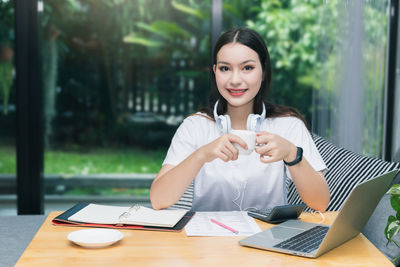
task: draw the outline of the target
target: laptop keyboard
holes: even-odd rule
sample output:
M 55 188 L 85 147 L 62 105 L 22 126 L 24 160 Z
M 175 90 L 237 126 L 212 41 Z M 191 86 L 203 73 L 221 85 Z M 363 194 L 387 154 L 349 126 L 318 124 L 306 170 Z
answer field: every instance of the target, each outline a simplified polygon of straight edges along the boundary
M 286 249 L 300 252 L 309 253 L 318 248 L 330 227 L 322 226 L 316 226 L 312 228 L 280 243 L 274 246 L 276 248 Z

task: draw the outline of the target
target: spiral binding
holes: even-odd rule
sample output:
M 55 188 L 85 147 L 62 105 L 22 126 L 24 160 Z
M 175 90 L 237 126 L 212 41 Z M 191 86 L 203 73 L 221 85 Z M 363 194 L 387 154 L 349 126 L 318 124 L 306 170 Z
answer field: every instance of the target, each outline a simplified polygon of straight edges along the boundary
M 127 211 L 123 213 L 119 216 L 119 220 L 120 222 L 124 220 L 125 219 L 129 218 L 131 216 L 132 212 L 136 212 L 140 209 L 140 205 L 136 204 L 135 204 L 129 208 L 128 211 Z

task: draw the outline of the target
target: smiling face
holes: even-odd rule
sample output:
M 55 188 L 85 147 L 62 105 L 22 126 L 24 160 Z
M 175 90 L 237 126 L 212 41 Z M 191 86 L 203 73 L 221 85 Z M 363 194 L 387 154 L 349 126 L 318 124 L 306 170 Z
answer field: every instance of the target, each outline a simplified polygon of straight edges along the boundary
M 250 48 L 240 43 L 228 43 L 221 48 L 217 54 L 217 61 L 214 69 L 217 87 L 219 92 L 226 101 L 227 101 L 228 107 L 247 107 L 247 109 L 252 110 L 254 98 L 257 94 L 260 88 L 262 82 L 263 72 L 258 54 Z

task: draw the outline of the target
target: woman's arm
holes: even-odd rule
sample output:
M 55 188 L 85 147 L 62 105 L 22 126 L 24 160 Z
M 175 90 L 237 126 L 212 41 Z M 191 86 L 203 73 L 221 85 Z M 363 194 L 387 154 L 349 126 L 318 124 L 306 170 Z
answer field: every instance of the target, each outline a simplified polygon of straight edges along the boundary
M 178 201 L 204 164 L 218 158 L 226 162 L 232 160 L 237 160 L 238 156 L 238 149 L 231 143 L 237 143 L 247 150 L 247 146 L 245 142 L 237 136 L 228 134 L 225 134 L 208 144 L 201 147 L 195 151 L 179 164 L 177 166 L 169 165 L 168 164 L 163 166 L 153 182 L 150 191 L 150 199 L 154 209 L 161 209 L 169 207 Z
M 294 183 L 299 194 L 304 203 L 311 208 L 318 211 L 324 212 L 328 206 L 330 199 L 330 195 L 329 188 L 323 174 L 314 170 L 305 158 L 303 157 L 302 161 L 297 164 L 293 166 L 288 166 L 291 175 Z
M 199 150 L 197 150 L 188 157 L 177 166 L 169 165 L 168 164 L 163 166 L 156 177 L 151 186 L 150 193 L 150 199 L 154 209 L 161 209 L 169 207 L 178 201 L 199 171 L 204 164 L 204 160 Z
M 311 208 L 322 212 L 325 211 L 329 203 L 330 197 L 329 189 L 325 179 L 322 173 L 315 171 L 304 157 L 300 162 L 293 166 L 288 166 L 292 178 L 301 199 Z M 297 150 L 296 146 L 284 138 L 278 135 L 266 132 L 258 133 L 257 142 L 265 145 L 256 149 L 256 152 L 260 154 L 260 160 L 265 163 L 270 163 L 281 160 L 285 160 L 287 162 L 293 161 L 296 157 Z

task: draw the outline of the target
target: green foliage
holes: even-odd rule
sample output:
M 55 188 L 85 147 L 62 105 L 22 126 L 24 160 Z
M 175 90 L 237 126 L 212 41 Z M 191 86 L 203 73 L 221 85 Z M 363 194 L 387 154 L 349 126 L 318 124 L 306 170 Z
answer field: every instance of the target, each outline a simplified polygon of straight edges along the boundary
M 7 115 L 8 109 L 7 110 L 8 104 L 8 102 L 12 84 L 13 82 L 12 78 L 13 66 L 12 62 L 0 62 L 0 95 L 3 100 L 3 111 L 4 115 Z
M 60 90 L 57 94 L 57 106 L 54 131 L 58 142 L 62 143 L 65 136 L 80 135 L 73 140 L 81 143 L 104 144 L 113 138 L 113 131 L 127 126 L 118 124 L 128 109 L 128 94 L 154 93 L 160 91 L 170 96 L 171 103 L 176 105 L 185 91 L 175 86 L 181 78 L 194 80 L 195 86 L 190 89 L 196 93 L 195 99 L 200 101 L 192 109 L 204 104 L 207 98 L 208 78 L 207 69 L 210 57 L 210 13 L 212 1 L 188 0 L 65 0 L 44 0 L 44 11 L 40 18 L 44 38 L 49 38 L 46 32 L 54 26 L 61 33 L 57 39 L 59 55 L 57 85 Z M 271 55 L 272 69 L 272 83 L 269 98 L 273 102 L 297 107 L 309 122 L 312 108 L 336 109 L 331 106 L 313 107 L 311 102 L 313 89 L 317 93 L 322 90 L 322 86 L 330 92 L 337 89 L 335 68 L 340 64 L 334 53 L 319 53 L 320 47 L 325 47 L 328 52 L 340 45 L 339 35 L 340 25 L 337 1 L 307 0 L 223 0 L 223 30 L 236 26 L 246 25 L 258 31 L 266 41 Z M 375 42 L 387 35 L 376 35 L 383 15 L 370 4 L 365 6 L 365 31 L 367 42 L 363 43 L 368 51 L 376 50 Z M 13 24 L 13 1 L 6 3 L 0 1 L 0 23 L 6 27 L 0 27 L 0 42 L 9 37 Z M 366 84 L 383 84 L 384 79 L 373 79 L 377 76 L 372 74 L 365 78 Z M 367 67 L 375 61 L 373 54 L 369 54 Z M 184 68 L 176 69 L 171 65 L 185 63 Z M 367 102 L 366 115 L 373 105 Z M 369 137 L 369 143 L 378 143 Z M 144 78 L 146 72 L 152 74 Z M 157 84 L 150 79 L 158 80 Z M 50 54 L 43 51 L 44 56 Z
M 189 39 L 192 35 L 188 32 L 180 27 L 175 23 L 167 21 L 158 20 L 153 22 L 150 24 L 146 24 L 142 22 L 138 22 L 136 25 L 138 28 L 154 34 L 158 36 L 162 37 L 162 41 L 153 40 L 142 36 L 138 33 L 133 32 L 128 35 L 124 37 L 124 42 L 134 44 L 152 47 L 157 47 L 170 45 L 170 43 L 180 39 Z
M 269 49 L 272 66 L 272 81 L 269 99 L 273 102 L 296 107 L 310 122 L 312 110 L 318 114 L 318 110 L 329 113 L 334 122 L 337 106 L 334 100 L 340 92 L 340 83 L 344 80 L 343 74 L 344 52 L 354 48 L 348 46 L 352 44 L 348 36 L 352 30 L 350 8 L 347 1 L 297 0 L 262 0 L 254 17 L 246 21 L 246 25 L 260 33 L 266 42 Z M 362 63 L 363 67 L 361 79 L 364 97 L 364 114 L 374 114 L 379 107 L 376 99 L 383 99 L 384 77 L 385 55 L 387 35 L 386 31 L 387 15 L 384 1 L 372 1 L 364 4 L 362 8 L 362 31 L 360 52 L 362 56 Z M 365 147 L 370 150 L 364 153 L 377 155 L 381 152 L 382 129 L 381 125 L 371 125 L 377 121 L 366 117 L 363 138 Z M 313 106 L 312 99 L 312 93 L 321 103 Z M 327 129 L 325 134 L 329 137 L 330 129 Z M 383 112 L 379 112 L 375 117 L 382 116 Z M 375 129 L 372 134 L 368 129 Z
M 12 45 L 14 37 L 13 31 L 14 27 L 14 1 L 12 0 L 10 1 L 0 1 L 0 100 L 2 100 L 3 108 L 3 114 L 7 116 L 8 110 L 8 104 L 13 82 L 12 80 L 13 70 L 12 57 L 7 59 L 1 58 L 5 56 L 7 57 L 5 49 L 6 48 L 11 50 L 7 53 L 12 52 Z
M 168 114 L 180 115 L 184 111 L 186 115 L 204 104 L 207 99 L 208 75 L 207 68 L 209 57 L 210 1 L 186 0 L 175 1 L 143 0 L 70 0 L 66 1 L 50 0 L 44 2 L 44 11 L 41 17 L 42 39 L 52 37 L 48 33 L 54 28 L 60 33 L 57 39 L 58 64 L 56 115 L 52 123 L 53 132 L 50 139 L 52 144 L 72 143 L 94 145 L 103 145 L 114 144 L 123 139 L 115 139 L 115 134 L 130 142 L 133 138 L 121 133 L 121 129 L 127 128 L 122 119 L 126 114 L 134 115 L 137 110 L 143 111 L 143 107 L 150 103 L 157 106 L 159 114 L 165 112 L 164 106 L 168 104 Z M 190 99 L 194 104 L 181 109 L 184 94 L 190 90 Z M 46 57 L 52 56 L 45 50 L 42 54 Z M 43 79 L 50 79 L 46 71 Z M 163 146 L 170 144 L 168 139 Z M 187 88 L 193 84 L 193 88 Z
M 392 208 L 396 211 L 400 211 L 400 197 L 397 195 L 393 195 L 393 193 L 390 200 Z
M 201 11 L 186 5 L 179 3 L 176 1 L 172 1 L 172 6 L 176 9 L 187 14 L 196 16 L 197 17 L 200 19 L 205 19 L 207 15 L 206 16 L 206 12 L 201 12 Z
M 390 194 L 394 196 L 400 196 L 400 185 L 398 184 L 396 184 L 392 186 L 387 193 L 388 194 Z
M 384 230 L 385 237 L 386 237 L 388 241 L 387 245 L 391 242 L 393 242 L 396 246 L 400 248 L 400 247 L 397 243 L 393 238 L 399 233 L 400 229 L 400 184 L 396 184 L 391 187 L 387 193 L 391 195 L 390 200 L 391 205 L 393 209 L 396 213 L 396 216 L 390 215 L 388 218 L 386 226 Z M 392 262 L 395 262 L 400 256 L 399 254 L 397 257 L 392 260 Z
M 311 95 L 314 85 L 313 72 L 316 62 L 318 42 L 318 36 L 321 30 L 321 26 L 317 23 L 318 13 L 321 5 L 321 1 L 279 1 L 263 0 L 257 15 L 254 19 L 247 20 L 247 26 L 255 30 L 262 35 L 267 44 L 270 54 L 272 69 L 272 76 L 270 100 L 276 103 L 293 106 L 297 108 L 310 120 L 311 116 L 310 109 L 311 105 Z
M 123 38 L 124 42 L 128 43 L 141 45 L 149 47 L 159 47 L 163 45 L 163 44 L 164 43 L 160 42 L 137 36 L 136 35 L 135 33 L 131 33 Z
M 96 149 L 88 150 L 77 146 L 76 148 L 71 148 L 67 151 L 61 150 L 45 151 L 45 163 L 44 174 L 84 175 L 87 174 L 134 173 L 158 173 L 165 156 L 166 149 L 158 149 L 154 150 L 144 149 L 119 149 L 115 148 L 105 149 Z M 0 150 L 0 174 L 8 174 L 16 172 L 16 157 L 15 148 L 2 146 Z
M 150 189 L 146 188 L 136 188 L 132 189 L 126 188 L 101 188 L 94 187 L 90 188 L 77 188 L 69 190 L 63 194 L 68 195 L 90 195 L 111 196 L 149 196 Z
M 14 18 L 14 0 L 9 0 L 11 1 L 0 1 L 0 45 L 3 44 L 8 44 L 15 40 L 13 40 L 13 38 Z
M 222 27 L 223 31 L 225 31 L 233 27 L 244 26 L 249 18 L 255 18 L 260 10 L 260 6 L 261 0 L 248 0 L 244 1 L 240 0 L 223 0 L 223 23 Z
M 208 45 L 204 46 L 202 41 L 208 40 L 210 9 L 210 1 L 193 1 L 164 1 L 170 5 L 164 8 L 168 11 L 152 20 L 142 19 L 136 19 L 133 26 L 128 34 L 124 38 L 125 42 L 141 46 L 156 48 L 151 50 L 152 58 L 154 55 L 164 61 L 167 61 L 177 57 L 178 54 L 181 59 L 188 59 L 203 63 L 209 51 Z M 150 13 L 156 13 L 154 7 Z M 196 38 L 196 42 L 192 42 L 192 38 Z M 196 51 L 201 53 L 192 53 Z
M 16 154 L 15 147 L 13 147 L 7 146 L 2 144 L 0 147 L 0 173 L 3 174 L 16 173 Z

